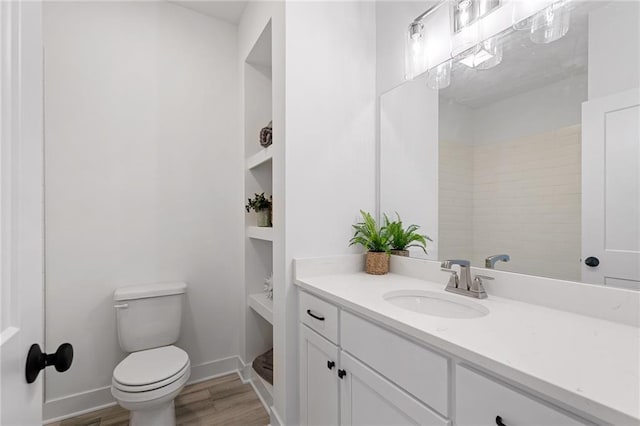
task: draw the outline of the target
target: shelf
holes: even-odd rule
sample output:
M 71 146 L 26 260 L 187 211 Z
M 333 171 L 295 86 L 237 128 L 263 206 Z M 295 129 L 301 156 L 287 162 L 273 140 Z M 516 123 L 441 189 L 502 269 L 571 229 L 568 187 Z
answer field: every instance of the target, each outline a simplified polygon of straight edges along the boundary
M 266 227 L 248 226 L 246 232 L 246 233 L 249 238 L 262 240 L 269 241 L 273 241 L 273 227 Z
M 257 313 L 261 316 L 267 321 L 271 324 L 273 324 L 273 300 L 269 299 L 264 291 L 263 293 L 250 294 L 248 297 L 248 305 Z
M 253 169 L 271 160 L 273 155 L 272 146 L 262 149 L 257 153 L 246 159 L 246 168 L 249 170 Z

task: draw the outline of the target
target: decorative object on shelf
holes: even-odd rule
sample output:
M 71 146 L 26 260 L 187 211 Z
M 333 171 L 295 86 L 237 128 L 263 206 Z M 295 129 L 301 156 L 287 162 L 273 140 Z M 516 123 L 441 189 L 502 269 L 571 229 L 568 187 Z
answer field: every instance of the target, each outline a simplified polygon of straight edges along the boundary
M 257 227 L 271 227 L 272 225 L 271 215 L 272 203 L 272 197 L 266 198 L 264 192 L 260 194 L 255 194 L 253 199 L 248 199 L 248 203 L 245 207 L 246 211 L 249 212 L 253 209 L 257 214 Z
M 271 145 L 272 143 L 272 121 L 270 121 L 268 125 L 260 130 L 260 145 L 265 148 Z
M 354 235 L 350 242 L 349 246 L 357 244 L 361 245 L 368 250 L 366 256 L 366 264 L 365 271 L 370 274 L 377 275 L 383 275 L 389 272 L 389 261 L 390 257 L 389 250 L 390 237 L 386 226 L 379 227 L 375 220 L 370 213 L 361 210 L 360 212 L 364 221 L 353 225 Z
M 410 247 L 418 247 L 423 250 L 425 254 L 427 254 L 426 247 L 427 241 L 434 242 L 431 238 L 426 235 L 419 234 L 417 231 L 420 227 L 414 224 L 410 225 L 405 229 L 398 213 L 396 211 L 397 221 L 390 221 L 386 214 L 384 216 L 385 226 L 387 229 L 390 239 L 391 254 L 408 257 Z
M 267 298 L 273 300 L 273 274 L 272 274 L 264 280 L 264 291 L 266 294 Z
M 273 385 L 273 349 L 269 349 L 268 351 L 260 355 L 253 360 L 252 366 L 256 373 L 263 379 L 270 384 Z

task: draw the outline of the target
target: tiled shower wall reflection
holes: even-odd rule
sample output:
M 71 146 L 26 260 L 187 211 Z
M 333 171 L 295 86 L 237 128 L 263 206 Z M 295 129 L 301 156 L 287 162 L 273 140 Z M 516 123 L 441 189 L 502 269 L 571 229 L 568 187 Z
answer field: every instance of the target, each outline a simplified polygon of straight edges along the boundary
M 444 140 L 440 142 L 440 258 L 471 258 L 474 265 L 483 265 L 485 256 L 508 252 L 512 262 L 498 264 L 497 269 L 571 280 L 580 280 L 581 224 L 581 139 L 580 126 L 576 125 L 504 142 L 474 145 L 463 144 Z

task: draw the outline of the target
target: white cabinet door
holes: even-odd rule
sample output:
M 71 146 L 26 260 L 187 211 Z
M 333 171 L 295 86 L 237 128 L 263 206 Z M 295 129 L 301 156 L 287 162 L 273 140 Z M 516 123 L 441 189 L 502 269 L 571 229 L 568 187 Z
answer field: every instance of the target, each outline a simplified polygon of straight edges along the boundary
M 497 425 L 514 426 L 540 426 L 544 425 L 557 426 L 582 425 L 586 424 L 566 414 L 548 406 L 523 394 L 464 367 L 456 366 L 456 425 L 461 426 L 493 426 Z
M 305 325 L 300 324 L 300 412 L 301 425 L 320 425 L 325 426 L 338 425 L 339 421 L 339 389 L 337 372 L 338 368 L 338 348 Z
M 582 216 L 582 280 L 586 282 L 640 290 L 640 90 L 635 89 L 591 100 L 583 104 L 582 117 L 583 134 L 582 163 L 583 167 Z
M 448 421 L 429 409 L 418 401 L 366 366 L 344 352 L 340 353 L 340 361 L 341 382 L 340 395 L 341 412 L 340 419 L 342 425 L 364 426 L 385 425 L 399 426 L 404 425 L 449 425 Z

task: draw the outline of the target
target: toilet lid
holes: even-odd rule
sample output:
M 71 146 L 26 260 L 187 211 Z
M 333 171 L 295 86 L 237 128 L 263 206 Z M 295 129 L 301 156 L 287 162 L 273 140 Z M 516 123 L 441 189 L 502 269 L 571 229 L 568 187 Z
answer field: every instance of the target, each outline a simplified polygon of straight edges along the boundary
M 134 386 L 142 386 L 162 381 L 182 371 L 189 361 L 188 354 L 183 350 L 174 346 L 166 346 L 132 353 L 119 363 L 115 369 L 112 377 L 118 382 L 125 385 Z

